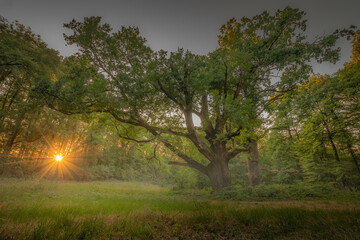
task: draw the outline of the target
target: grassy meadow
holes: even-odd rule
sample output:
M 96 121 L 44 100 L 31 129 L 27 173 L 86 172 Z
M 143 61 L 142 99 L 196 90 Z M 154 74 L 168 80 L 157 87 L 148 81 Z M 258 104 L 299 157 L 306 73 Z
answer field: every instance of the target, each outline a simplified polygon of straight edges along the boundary
M 73 182 L 21 180 L 13 179 L 0 179 L 0 239 L 135 239 L 360 239 L 360 200 L 354 199 L 293 200 L 253 201 L 227 200 L 218 199 L 214 193 L 196 191 L 192 192 L 176 192 L 170 189 L 150 184 L 131 182 L 110 181 L 102 182 Z

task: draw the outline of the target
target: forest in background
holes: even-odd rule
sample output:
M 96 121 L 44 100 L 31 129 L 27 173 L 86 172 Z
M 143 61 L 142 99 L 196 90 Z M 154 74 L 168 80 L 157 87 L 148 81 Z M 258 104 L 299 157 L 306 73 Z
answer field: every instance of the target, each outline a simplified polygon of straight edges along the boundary
M 278 184 L 297 186 L 304 184 L 318 184 L 358 192 L 360 184 L 360 138 L 360 32 L 353 27 L 336 30 L 327 36 L 321 36 L 312 41 L 305 36 L 306 24 L 303 11 L 286 7 L 272 15 L 266 12 L 251 18 L 231 19 L 220 29 L 219 48 L 203 57 L 182 49 L 172 53 L 163 51 L 155 52 L 148 46 L 136 27 L 123 27 L 118 31 L 114 31 L 98 17 L 85 18 L 83 22 L 73 21 L 64 25 L 73 32 L 64 36 L 69 45 L 77 45 L 79 52 L 65 59 L 52 49 L 28 28 L 18 22 L 10 23 L 4 18 L 0 18 L 0 175 L 8 177 L 87 181 L 112 179 L 148 182 L 172 186 L 176 189 L 210 189 L 217 190 L 233 185 L 241 187 Z M 353 47 L 352 58 L 333 75 L 319 75 L 312 72 L 311 62 L 335 62 L 340 58 L 336 42 L 341 36 L 351 39 Z M 59 153 L 65 158 L 61 163 L 53 160 Z

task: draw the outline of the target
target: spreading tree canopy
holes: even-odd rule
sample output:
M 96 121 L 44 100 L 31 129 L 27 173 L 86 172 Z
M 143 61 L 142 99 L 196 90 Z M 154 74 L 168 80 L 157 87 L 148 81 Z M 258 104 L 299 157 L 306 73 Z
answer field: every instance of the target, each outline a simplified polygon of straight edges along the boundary
M 343 68 L 333 75 L 313 75 L 297 87 L 295 91 L 282 96 L 280 100 L 274 103 L 274 125 L 281 132 L 273 135 L 288 140 L 289 151 L 295 152 L 293 159 L 296 159 L 301 170 L 303 178 L 309 181 L 321 181 L 337 183 L 340 187 L 352 188 L 359 185 L 360 175 L 359 156 L 360 100 L 359 92 L 360 88 L 360 66 L 359 62 L 360 44 L 360 30 L 353 35 L 353 53 L 350 61 L 346 63 Z M 286 159 L 278 154 L 273 154 L 273 160 L 285 162 L 291 158 L 286 154 Z M 275 138 L 267 143 L 270 147 L 273 143 Z M 274 155 L 278 156 L 276 160 Z
M 107 24 L 101 24 L 101 17 L 89 17 L 80 22 L 74 20 L 64 26 L 73 31 L 65 37 L 66 41 L 79 47 L 79 53 L 72 60 L 77 62 L 68 66 L 76 69 L 55 83 L 56 94 L 51 88 L 47 89 L 49 96 L 54 96 L 53 107 L 69 114 L 83 112 L 103 112 L 111 115 L 120 123 L 137 127 L 146 131 L 149 134 L 135 141 L 148 141 L 153 139 L 160 142 L 179 157 L 179 161 L 171 163 L 194 168 L 209 177 L 214 191 L 231 184 L 231 178 L 228 166 L 229 161 L 241 152 L 249 153 L 248 166 L 251 184 L 261 183 L 260 167 L 258 163 L 257 141 L 261 136 L 270 103 L 281 97 L 283 93 L 290 91 L 301 81 L 308 78 L 312 71 L 310 62 L 314 60 L 335 62 L 339 57 L 339 49 L 334 47 L 337 39 L 349 32 L 344 30 L 309 41 L 305 33 L 306 27 L 305 12 L 288 7 L 273 14 L 265 12 L 251 18 L 231 19 L 222 27 L 219 37 L 219 48 L 206 56 L 197 55 L 182 49 L 169 53 L 165 51 L 153 52 L 136 27 L 123 27 L 116 32 Z M 187 150 L 181 147 L 183 142 L 190 142 L 198 153 L 189 155 Z M 71 82 L 75 82 L 78 89 L 66 92 Z M 64 99 L 73 100 L 72 104 L 64 104 Z M 199 119 L 199 123 L 194 122 L 195 116 Z
M 0 151 L 2 155 L 0 160 L 7 159 L 10 152 L 21 135 L 24 142 L 31 142 L 41 137 L 33 135 L 35 115 L 41 111 L 40 107 L 44 105 L 44 102 L 34 96 L 32 90 L 35 87 L 36 79 L 43 77 L 49 79 L 55 72 L 60 62 L 60 58 L 55 50 L 49 49 L 43 41 L 28 28 L 18 22 L 10 23 L 5 19 L 0 16 L 0 114 Z

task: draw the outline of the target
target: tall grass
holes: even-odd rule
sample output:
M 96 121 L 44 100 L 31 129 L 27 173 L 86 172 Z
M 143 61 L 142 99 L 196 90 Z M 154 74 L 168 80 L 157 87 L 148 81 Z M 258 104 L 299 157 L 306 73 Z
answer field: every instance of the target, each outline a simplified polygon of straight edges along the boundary
M 281 200 L 326 200 L 349 201 L 356 200 L 360 199 L 360 192 L 352 192 L 349 190 L 342 189 L 337 189 L 327 184 L 318 184 L 301 183 L 297 184 L 284 184 L 262 185 L 257 186 L 253 187 L 244 187 L 237 185 L 225 188 L 213 195 L 214 199 L 249 201 L 258 201 Z
M 360 239 L 360 205 L 354 201 L 345 205 L 341 203 L 330 201 L 247 202 L 216 200 L 205 200 L 210 197 L 207 193 L 199 193 L 192 195 L 175 194 L 172 190 L 149 184 L 128 182 L 79 182 L 23 181 L 12 179 L 0 179 L 0 239 L 180 239 Z

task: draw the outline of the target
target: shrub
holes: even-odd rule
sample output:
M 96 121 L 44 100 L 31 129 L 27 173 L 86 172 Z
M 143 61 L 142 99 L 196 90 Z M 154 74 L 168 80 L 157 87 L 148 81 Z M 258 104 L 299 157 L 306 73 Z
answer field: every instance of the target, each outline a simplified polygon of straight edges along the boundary
M 348 198 L 353 199 L 360 196 L 360 192 L 351 192 L 347 190 L 340 190 L 335 188 L 330 185 L 326 184 L 307 184 L 301 183 L 292 185 L 282 184 L 266 185 L 262 185 L 254 187 L 242 187 L 239 185 L 237 185 L 225 188 L 222 190 L 215 193 L 213 197 L 217 199 L 239 200 L 246 201 L 253 201 L 276 200 L 292 200 L 323 199 L 325 200 L 346 199 Z

